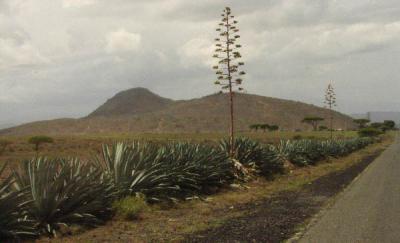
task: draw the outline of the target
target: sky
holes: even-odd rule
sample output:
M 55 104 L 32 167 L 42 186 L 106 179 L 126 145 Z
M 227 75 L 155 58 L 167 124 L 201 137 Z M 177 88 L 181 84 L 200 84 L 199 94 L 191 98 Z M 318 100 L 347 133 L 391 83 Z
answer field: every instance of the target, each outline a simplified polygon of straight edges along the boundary
M 400 2 L 396 0 L 313 0 L 204 0 L 198 1 L 176 0 L 0 0 L 0 124 L 16 124 L 45 119 L 85 116 L 119 91 L 135 87 L 145 87 L 162 96 L 175 99 L 186 99 L 195 98 L 217 92 L 219 88 L 213 84 L 216 77 L 212 69 L 213 39 L 218 36 L 215 31 L 223 8 L 228 4 L 239 22 L 244 68 L 247 74 L 242 85 L 246 92 L 256 94 L 300 101 L 323 106 L 324 91 L 330 82 L 334 86 L 337 96 L 337 110 L 348 114 L 372 111 L 399 111 L 400 71 Z

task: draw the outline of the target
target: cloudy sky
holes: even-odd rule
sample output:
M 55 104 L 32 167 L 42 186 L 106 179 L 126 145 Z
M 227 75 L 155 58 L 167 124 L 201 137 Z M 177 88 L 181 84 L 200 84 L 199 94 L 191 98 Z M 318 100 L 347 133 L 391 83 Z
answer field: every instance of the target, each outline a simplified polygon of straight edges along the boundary
M 358 113 L 373 110 L 399 111 L 400 101 L 400 2 L 396 0 L 211 0 L 25 0 L 0 0 L 0 124 L 17 123 L 62 117 L 78 117 L 86 115 L 118 91 L 137 86 L 145 87 L 163 96 L 176 99 L 186 99 L 206 95 L 218 90 L 213 84 L 215 78 L 211 69 L 212 41 L 216 35 L 215 30 L 223 7 L 228 3 L 236 14 L 241 30 L 244 62 L 247 73 L 244 86 L 247 92 L 276 97 L 298 100 L 322 106 L 324 90 L 331 80 L 337 92 L 338 110 L 348 113 Z

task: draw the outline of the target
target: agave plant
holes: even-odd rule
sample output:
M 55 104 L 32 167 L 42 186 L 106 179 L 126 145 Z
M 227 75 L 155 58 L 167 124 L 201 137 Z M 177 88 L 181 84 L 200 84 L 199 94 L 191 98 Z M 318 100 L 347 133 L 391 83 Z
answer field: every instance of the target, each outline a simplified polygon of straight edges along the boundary
M 0 239 L 9 239 L 14 238 L 36 236 L 36 230 L 34 226 L 34 222 L 28 219 L 26 215 L 27 206 L 29 206 L 30 202 L 27 198 L 26 191 L 25 189 L 18 191 L 14 191 L 12 187 L 13 179 L 10 175 L 3 179 L 3 172 L 5 171 L 6 165 L 5 165 L 0 168 Z
M 229 184 L 233 181 L 234 177 L 233 172 L 233 165 L 226 153 L 209 146 L 189 143 L 171 143 L 159 149 L 159 158 L 163 168 L 168 171 L 174 172 L 170 176 L 170 181 L 180 189 L 179 193 L 183 195 L 206 192 L 210 188 L 214 188 Z
M 298 166 L 314 165 L 327 157 L 339 157 L 347 155 L 368 145 L 369 144 L 373 143 L 373 139 L 356 138 L 352 138 L 354 139 L 340 140 L 319 141 L 315 140 L 300 140 L 291 142 L 287 142 L 285 149 L 287 156 L 288 160 L 292 163 Z
M 119 197 L 123 197 L 140 193 L 144 194 L 149 201 L 159 201 L 165 198 L 167 198 L 171 191 L 178 190 L 178 188 L 171 183 L 169 179 L 173 172 L 163 169 L 160 159 L 157 146 L 147 143 L 134 142 L 131 146 L 125 143 L 116 143 L 110 146 L 104 145 L 103 148 L 101 157 L 96 157 L 94 163 L 97 167 L 102 169 L 105 175 L 110 178 L 116 189 Z
M 283 171 L 283 162 L 284 160 L 278 150 L 270 145 L 266 147 L 260 144 L 259 142 L 251 140 L 247 138 L 238 138 L 234 141 L 235 145 L 234 158 L 245 166 L 257 171 L 266 176 L 271 176 L 274 174 L 279 173 Z M 230 143 L 223 139 L 220 143 L 220 149 L 229 155 L 230 147 Z
M 124 143 L 117 143 L 111 146 L 103 146 L 103 150 L 102 157 L 95 158 L 95 163 L 98 167 L 102 168 L 106 175 L 111 178 L 121 197 L 138 193 L 144 194 L 149 201 L 176 200 L 177 198 L 204 192 L 210 187 L 218 187 L 228 183 L 233 179 L 232 170 L 232 165 L 225 154 L 208 146 L 185 143 L 171 143 L 158 147 L 152 144 L 146 143 L 135 142 L 131 145 Z
M 76 159 L 64 160 L 51 160 L 44 158 L 39 158 L 28 161 L 23 161 L 17 170 L 13 171 L 16 189 L 22 192 L 23 188 L 28 188 L 29 192 L 29 200 L 33 202 L 29 205 L 28 212 L 28 216 L 36 221 L 36 226 L 41 234 L 56 235 L 57 230 L 62 226 L 68 226 L 74 224 L 90 226 L 94 226 L 102 222 L 102 218 L 109 214 L 113 197 L 111 184 L 101 178 L 101 171 Z

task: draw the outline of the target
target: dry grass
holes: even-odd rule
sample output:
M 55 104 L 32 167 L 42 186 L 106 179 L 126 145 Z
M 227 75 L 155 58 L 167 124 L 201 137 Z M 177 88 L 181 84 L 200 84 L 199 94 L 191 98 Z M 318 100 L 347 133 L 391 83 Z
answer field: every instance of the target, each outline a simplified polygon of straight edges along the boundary
M 214 143 L 226 137 L 226 133 L 140 133 L 136 134 L 110 134 L 94 135 L 66 136 L 54 136 L 54 144 L 47 144 L 41 145 L 39 155 L 51 157 L 76 157 L 84 159 L 88 159 L 94 154 L 99 152 L 103 143 L 109 144 L 116 141 L 126 141 L 137 140 L 161 142 L 172 141 L 184 141 Z M 17 162 L 24 159 L 29 159 L 37 155 L 32 144 L 27 143 L 29 137 L 0 137 L 0 138 L 11 142 L 3 154 L 0 155 L 0 164 L 6 161 Z M 329 132 L 268 132 L 264 133 L 259 131 L 250 133 L 239 133 L 239 136 L 245 136 L 266 143 L 275 143 L 282 139 L 291 139 L 298 134 L 304 138 L 314 138 L 321 139 L 329 137 Z M 335 137 L 339 138 L 352 137 L 356 136 L 356 132 L 351 131 L 345 132 L 335 132 Z
M 279 192 L 298 189 L 302 186 L 320 177 L 336 171 L 344 170 L 359 162 L 364 158 L 383 150 L 391 144 L 393 136 L 386 136 L 382 143 L 378 143 L 370 146 L 360 151 L 343 158 L 330 160 L 313 167 L 298 168 L 285 175 L 279 177 L 272 181 L 267 181 L 259 177 L 246 185 L 246 188 L 235 189 L 231 188 L 212 196 L 208 197 L 203 200 L 196 200 L 180 203 L 173 206 L 164 208 L 162 205 L 153 206 L 150 211 L 144 214 L 142 221 L 127 221 L 113 220 L 109 222 L 104 226 L 79 234 L 75 236 L 51 241 L 58 242 L 160 242 L 179 242 L 185 234 L 191 233 L 199 231 L 222 224 L 227 220 L 241 215 L 246 212 L 242 211 L 240 206 L 250 202 L 257 202 L 269 197 Z M 43 242 L 42 238 L 39 242 Z

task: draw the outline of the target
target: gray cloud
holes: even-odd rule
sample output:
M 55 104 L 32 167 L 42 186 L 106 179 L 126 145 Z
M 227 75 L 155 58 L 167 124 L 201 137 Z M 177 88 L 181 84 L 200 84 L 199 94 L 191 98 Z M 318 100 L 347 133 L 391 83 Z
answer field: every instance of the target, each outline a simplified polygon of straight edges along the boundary
M 217 91 L 212 82 L 215 78 L 210 67 L 211 46 L 220 12 L 227 2 L 223 0 L 188 1 L 184 0 L 112 0 L 0 0 L 0 115 L 0 123 L 15 123 L 62 117 L 83 117 L 118 91 L 137 86 L 144 86 L 164 96 L 177 99 L 198 97 Z M 246 92 L 298 100 L 322 106 L 323 92 L 327 84 L 332 80 L 338 96 L 339 110 L 350 113 L 372 110 L 398 110 L 399 103 L 396 92 L 399 88 L 397 68 L 400 62 L 399 52 L 400 48 L 400 3 L 396 0 L 352 0 L 297 0 L 234 0 L 229 2 L 239 21 L 244 49 L 243 54 L 248 75 L 245 81 Z

